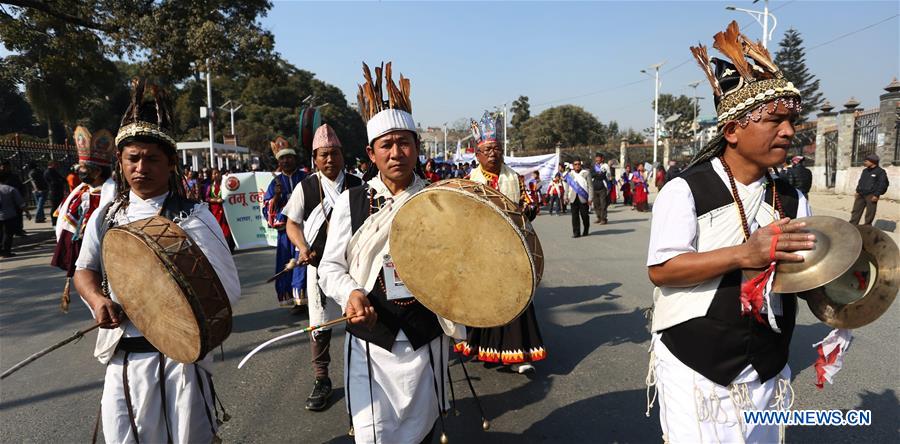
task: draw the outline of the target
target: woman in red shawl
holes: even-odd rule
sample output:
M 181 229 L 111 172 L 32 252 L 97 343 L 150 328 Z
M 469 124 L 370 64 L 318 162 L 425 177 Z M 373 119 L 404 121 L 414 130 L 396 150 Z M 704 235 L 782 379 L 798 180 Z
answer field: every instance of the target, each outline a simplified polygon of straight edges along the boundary
M 214 167 L 211 171 L 211 182 L 203 196 L 205 201 L 208 203 L 210 211 L 217 221 L 222 229 L 224 235 L 232 252 L 234 251 L 235 246 L 225 214 L 223 204 L 221 185 L 222 177 L 220 170 Z
M 634 207 L 637 211 L 644 212 L 649 210 L 648 203 L 648 185 L 644 173 L 644 165 L 640 163 L 636 165 L 636 169 L 631 175 L 631 182 L 633 189 L 633 199 Z

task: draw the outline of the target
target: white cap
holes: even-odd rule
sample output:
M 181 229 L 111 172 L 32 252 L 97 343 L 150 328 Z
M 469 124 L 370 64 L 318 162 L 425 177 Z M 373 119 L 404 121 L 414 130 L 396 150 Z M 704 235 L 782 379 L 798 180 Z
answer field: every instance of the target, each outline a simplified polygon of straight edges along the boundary
M 368 142 L 371 144 L 375 139 L 392 131 L 401 130 L 407 130 L 415 133 L 417 130 L 414 120 L 411 114 L 405 111 L 397 109 L 387 109 L 378 113 L 367 122 L 367 130 Z

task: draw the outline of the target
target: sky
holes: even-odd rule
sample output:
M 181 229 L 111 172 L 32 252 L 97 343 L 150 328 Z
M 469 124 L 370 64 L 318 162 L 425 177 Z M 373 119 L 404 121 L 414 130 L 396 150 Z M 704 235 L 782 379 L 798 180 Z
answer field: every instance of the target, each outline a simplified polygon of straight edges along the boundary
M 754 4 L 749 0 L 718 1 L 454 2 L 317 2 L 276 0 L 262 24 L 274 33 L 277 51 L 289 62 L 342 89 L 351 103 L 356 101 L 357 84 L 362 82 L 361 62 L 374 66 L 383 61 L 393 61 L 394 72 L 410 77 L 414 118 L 425 127 L 480 116 L 485 110 L 510 103 L 522 94 L 530 98 L 532 116 L 555 105 L 572 104 L 585 108 L 603 122 L 614 120 L 623 128 L 643 129 L 652 126 L 654 81 L 640 71 L 656 63 L 665 62 L 660 71 L 661 93 L 694 95 L 688 84 L 699 80 L 700 117 L 714 116 L 710 86 L 689 52 L 689 46 L 701 43 L 711 47 L 713 35 L 735 19 L 750 38 L 761 39 L 762 29 L 748 14 L 724 9 L 729 4 L 748 9 L 762 9 L 762 2 Z M 900 1 L 828 1 L 770 0 L 770 8 L 778 23 L 769 47 L 774 52 L 786 29 L 793 27 L 800 32 L 807 50 L 807 67 L 821 81 L 820 90 L 838 108 L 853 95 L 867 109 L 875 107 L 883 89 L 900 71 Z M 0 46 L 0 56 L 9 54 Z
M 414 118 L 424 126 L 437 126 L 463 118 L 480 116 L 484 110 L 510 103 L 522 94 L 530 98 L 532 116 L 551 106 L 569 103 L 581 106 L 604 122 L 615 120 L 624 128 L 640 129 L 652 126 L 653 79 L 639 72 L 655 63 L 665 62 L 660 71 L 661 93 L 694 95 L 689 83 L 699 80 L 701 116 L 714 115 L 709 84 L 690 54 L 689 46 L 701 43 L 711 47 L 712 37 L 734 18 L 751 38 L 761 39 L 762 29 L 748 14 L 724 9 L 729 4 L 749 9 L 762 9 L 762 3 L 738 0 L 727 2 L 633 1 L 551 2 L 329 2 L 278 1 L 262 23 L 275 34 L 276 49 L 288 61 L 343 89 L 350 103 L 356 101 L 357 84 L 362 82 L 361 61 L 373 66 L 383 61 L 393 61 L 393 70 L 410 78 Z M 773 53 L 785 30 L 792 27 L 800 31 L 807 49 L 807 66 L 821 81 L 820 89 L 833 104 L 841 105 L 854 95 L 865 109 L 875 107 L 883 86 L 900 74 L 900 2 L 770 0 L 770 7 L 778 22 L 770 46 Z M 884 20 L 890 20 L 832 42 L 828 41 Z

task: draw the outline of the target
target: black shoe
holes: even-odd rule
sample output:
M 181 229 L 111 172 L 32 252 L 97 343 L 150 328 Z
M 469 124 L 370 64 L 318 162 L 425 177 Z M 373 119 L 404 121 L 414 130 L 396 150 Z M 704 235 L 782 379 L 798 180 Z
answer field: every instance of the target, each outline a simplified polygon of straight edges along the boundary
M 577 234 L 573 234 L 573 238 L 577 238 L 581 237 L 581 235 L 576 233 Z
M 312 411 L 323 411 L 327 406 L 328 400 L 332 392 L 332 384 L 330 378 L 326 377 L 322 378 L 317 378 L 313 389 L 306 401 L 305 408 Z
M 589 234 L 588 230 L 587 232 L 586 230 L 583 234 L 582 232 L 582 236 L 588 236 Z

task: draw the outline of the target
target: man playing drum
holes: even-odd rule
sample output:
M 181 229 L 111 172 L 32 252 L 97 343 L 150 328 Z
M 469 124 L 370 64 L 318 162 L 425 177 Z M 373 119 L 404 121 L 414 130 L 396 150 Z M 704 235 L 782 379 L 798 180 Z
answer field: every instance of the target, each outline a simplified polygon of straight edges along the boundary
M 437 418 L 448 406 L 443 382 L 447 381 L 448 333 L 462 338 L 462 327 L 440 319 L 416 300 L 397 277 L 390 255 L 388 237 L 392 222 L 399 209 L 412 195 L 426 187 L 427 182 L 414 173 L 419 150 L 415 121 L 410 113 L 409 80 L 400 77 L 399 87 L 393 83 L 389 62 L 384 69 L 388 97 L 381 98 L 381 68 L 376 68 L 377 83 L 373 80 L 368 68 L 364 65 L 367 81 L 361 86 L 358 101 L 361 113 L 367 122 L 367 154 L 377 168 L 377 174 L 363 186 L 351 189 L 341 194 L 335 205 L 331 219 L 323 258 L 318 269 L 320 286 L 328 297 L 334 299 L 351 319 L 347 327 L 345 365 L 348 409 L 357 443 L 412 443 L 429 442 Z
M 655 380 L 660 403 L 660 420 L 665 442 L 775 442 L 784 437 L 778 425 L 755 425 L 743 423 L 741 411 L 789 408 L 793 401 L 787 360 L 797 307 L 796 295 L 772 293 L 769 271 L 749 280 L 742 277 L 742 270 L 774 267 L 775 261 L 800 262 L 803 257 L 791 252 L 813 249 L 815 236 L 801 231 L 805 224 L 789 220 L 810 215 L 806 198 L 782 179 L 773 180 L 768 169 L 782 163 L 791 144 L 800 107 L 800 94 L 769 58 L 768 52 L 739 33 L 737 23 L 732 22 L 725 33 L 716 34 L 714 47 L 731 60 L 710 59 L 704 46 L 690 48 L 713 87 L 718 116 L 718 136 L 696 156 L 684 173 L 664 186 L 654 204 L 647 265 L 651 281 L 656 285 L 652 323 L 651 374 L 647 381 Z
M 468 330 L 467 340 L 457 344 L 455 350 L 469 356 L 476 356 L 480 361 L 510 365 L 519 364 L 518 373 L 534 372 L 534 366 L 530 363 L 544 359 L 546 355 L 533 304 L 530 302 L 524 313 L 505 326 L 489 328 L 473 328 Z M 472 121 L 472 131 L 477 144 L 476 158 L 480 166 L 472 171 L 468 179 L 488 186 L 499 191 L 518 205 L 531 221 L 536 215 L 536 208 L 526 192 L 523 177 L 504 164 L 503 149 L 497 136 L 496 129 L 499 123 L 496 119 L 485 112 L 480 122 Z
M 299 250 L 298 259 L 300 263 L 307 263 L 306 292 L 308 299 L 310 325 L 320 325 L 341 315 L 335 303 L 328 304 L 324 295 L 319 290 L 317 267 L 323 255 L 331 213 L 339 196 L 344 190 L 361 185 L 362 181 L 357 177 L 344 173 L 344 160 L 341 142 L 332 128 L 325 123 L 317 129 L 312 142 L 313 159 L 316 172 L 303 180 L 293 193 L 283 211 L 287 219 L 286 231 L 292 243 Z M 306 409 L 316 411 L 324 410 L 332 390 L 332 383 L 329 376 L 331 328 L 324 328 L 310 332 L 310 345 L 315 378 L 314 388 L 306 401 Z
M 153 100 L 144 101 L 144 82 L 136 78 L 133 83 L 132 100 L 116 137 L 115 177 L 118 193 L 115 200 L 94 212 L 85 229 L 81 253 L 76 263 L 75 287 L 90 308 L 97 322 L 104 325 L 99 331 L 94 355 L 107 366 L 101 407 L 104 437 L 108 443 L 141 442 L 212 442 L 216 436 L 218 414 L 215 410 L 211 376 L 209 369 L 213 357 L 208 356 L 195 364 L 184 364 L 174 361 L 156 350 L 121 310 L 115 294 L 106 294 L 104 265 L 101 261 L 101 241 L 110 228 L 158 215 L 176 221 L 202 251 L 212 265 L 233 305 L 241 295 L 238 274 L 221 229 L 205 205 L 186 199 L 177 167 L 176 144 L 171 135 L 171 116 L 164 92 L 151 85 Z M 134 279 L 142 279 L 142 264 L 136 262 Z

